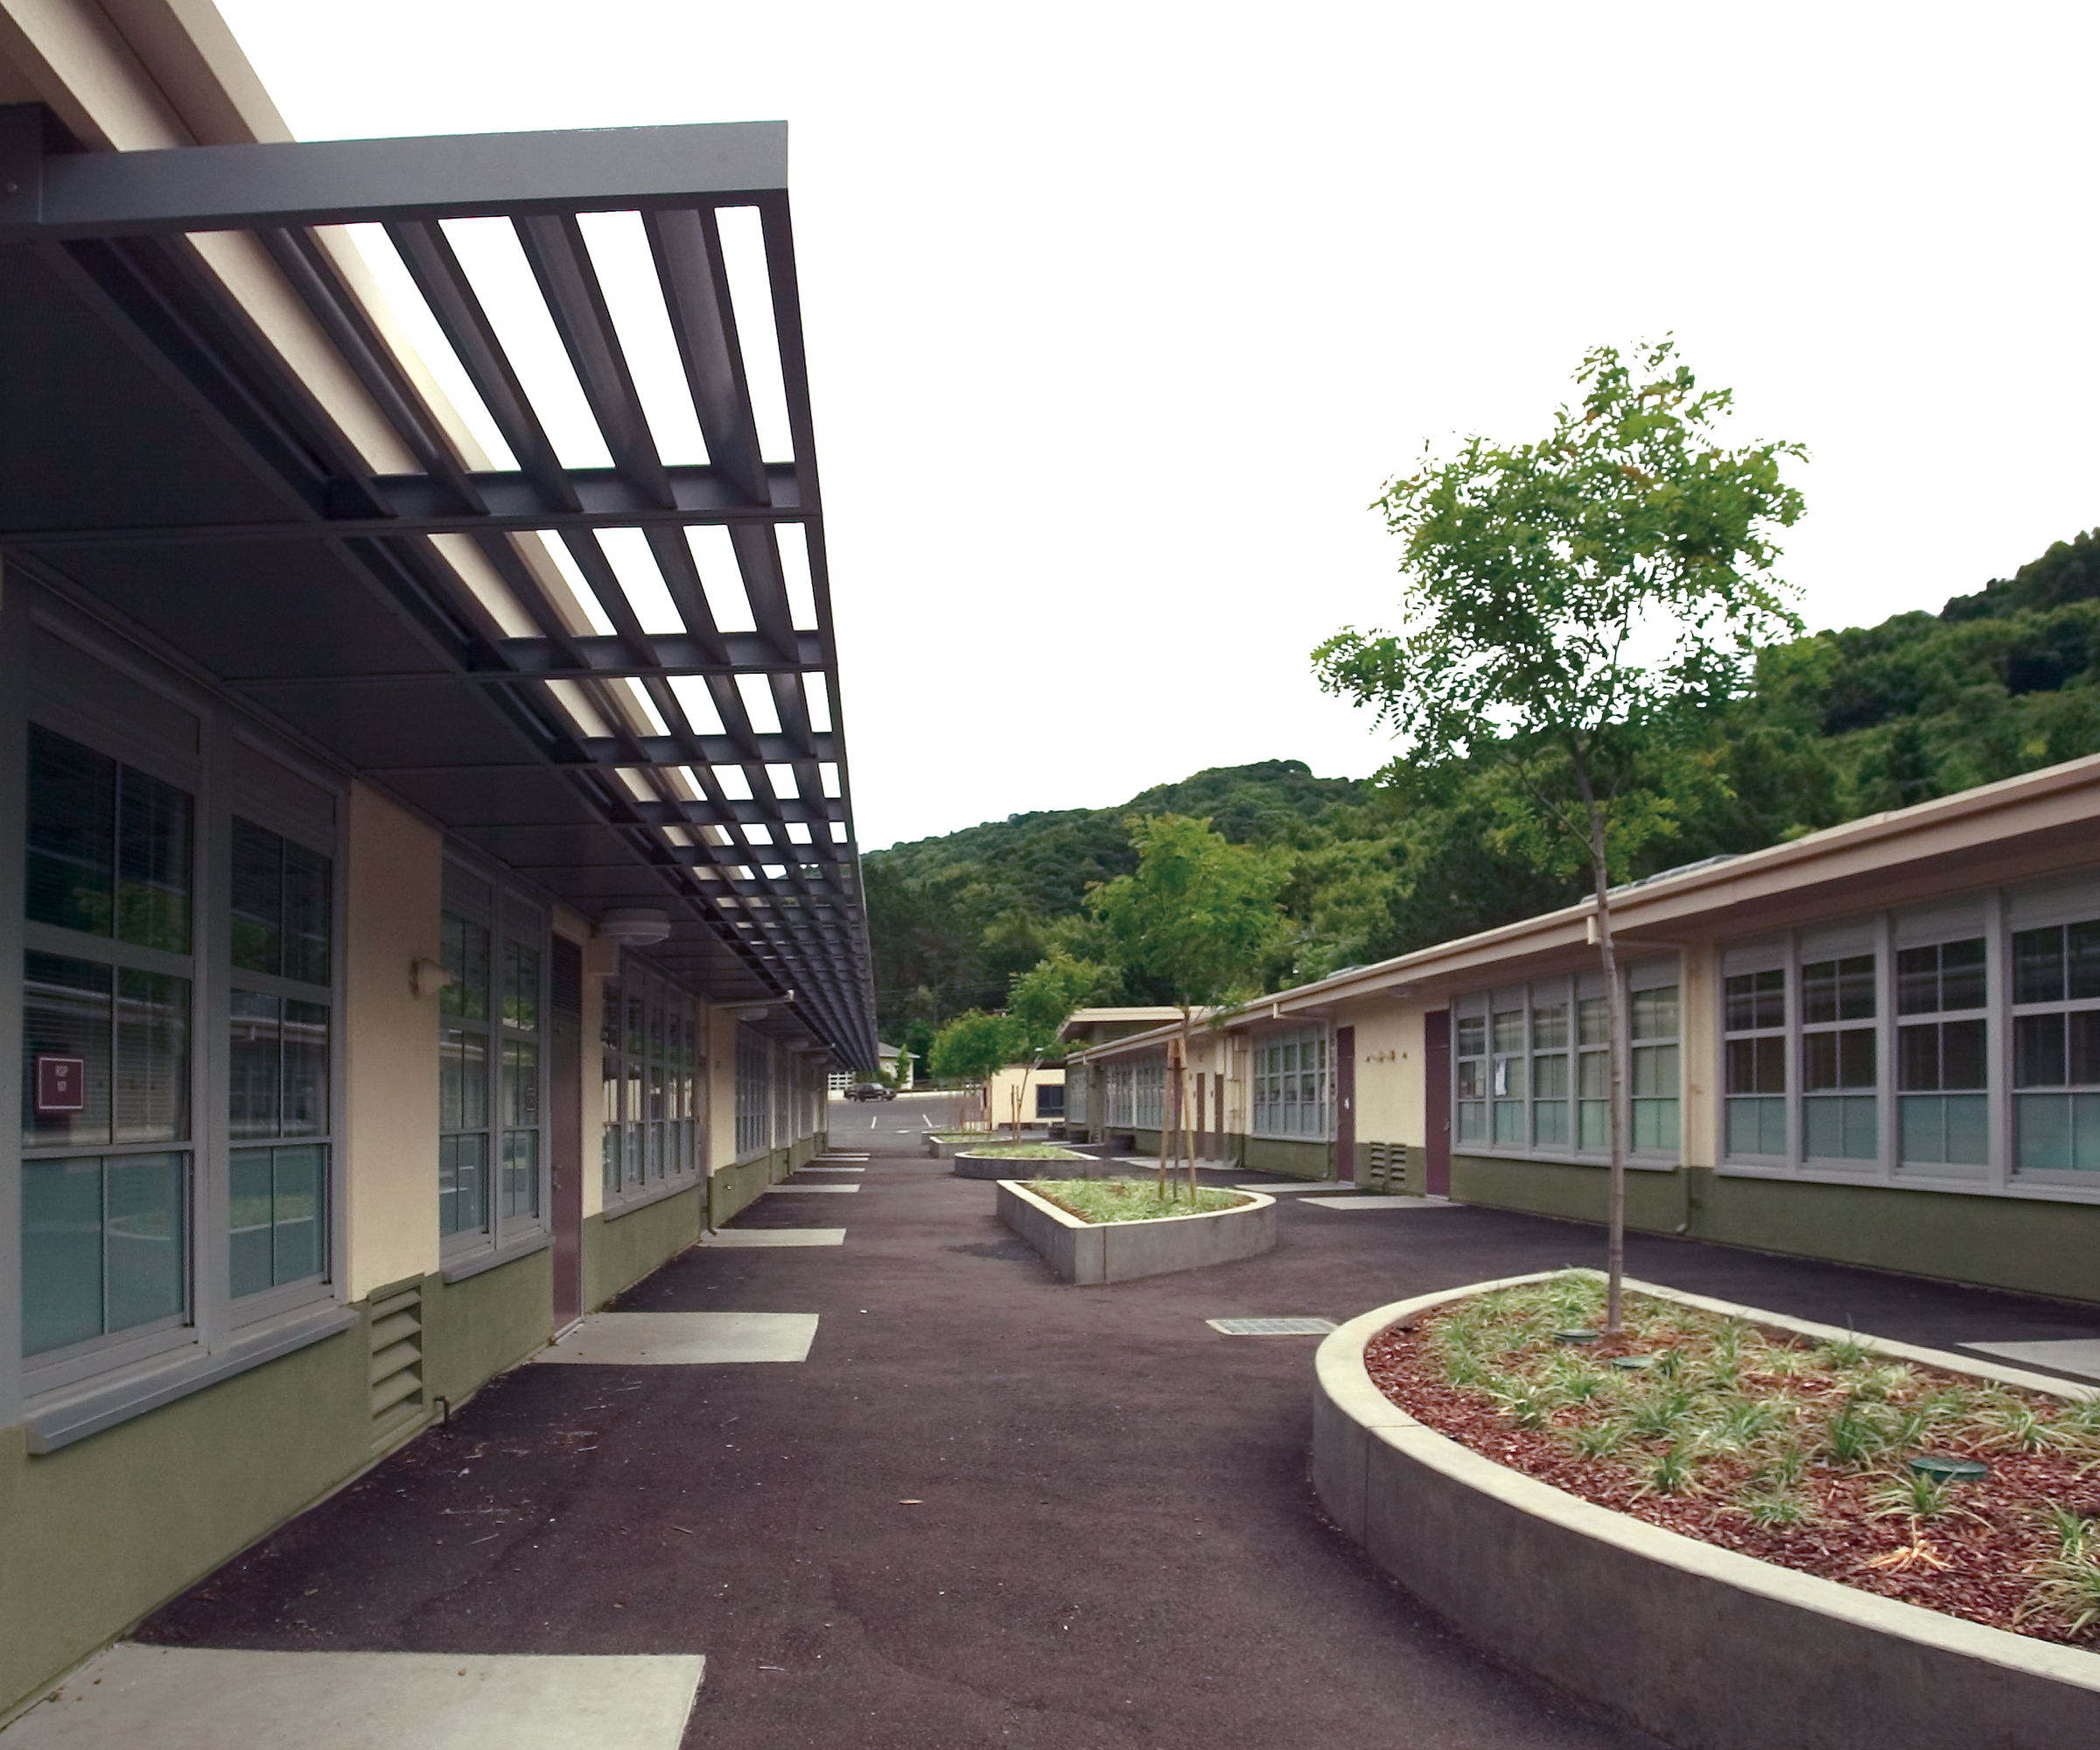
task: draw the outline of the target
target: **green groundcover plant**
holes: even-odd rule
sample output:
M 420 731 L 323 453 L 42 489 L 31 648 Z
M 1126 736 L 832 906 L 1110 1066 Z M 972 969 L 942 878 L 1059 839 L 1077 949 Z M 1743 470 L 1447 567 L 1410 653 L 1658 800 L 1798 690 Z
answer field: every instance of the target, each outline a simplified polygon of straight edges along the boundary
M 988 1144 L 968 1151 L 972 1156 L 1025 1159 L 1037 1158 L 1076 1160 L 1088 1158 L 1074 1152 L 1047 1144 Z
M 1243 1205 L 1250 1200 L 1237 1193 L 1199 1186 L 1193 1193 L 1177 1185 L 1164 1190 L 1154 1182 L 1129 1178 L 1086 1180 L 1041 1180 L 1029 1182 L 1026 1188 L 1082 1220 L 1098 1224 L 1140 1221 L 1194 1214 L 1215 1213 Z

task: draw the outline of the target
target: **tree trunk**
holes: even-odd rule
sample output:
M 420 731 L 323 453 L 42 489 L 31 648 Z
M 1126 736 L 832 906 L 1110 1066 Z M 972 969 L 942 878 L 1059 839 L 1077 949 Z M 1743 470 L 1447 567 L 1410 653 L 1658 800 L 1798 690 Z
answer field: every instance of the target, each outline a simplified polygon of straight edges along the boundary
M 1586 812 L 1595 903 L 1595 927 L 1606 992 L 1608 1044 L 1609 1178 L 1607 1196 L 1606 1297 L 1604 1334 L 1607 1341 L 1621 1335 L 1622 1324 L 1626 1180 L 1625 1097 L 1628 1054 L 1610 910 L 1607 829 L 1592 787 L 1586 757 L 1578 748 L 1572 750 L 1574 766 Z
M 1183 1127 L 1183 1147 L 1186 1166 L 1186 1180 L 1193 1210 L 1195 1207 L 1198 1185 L 1194 1139 L 1194 1127 L 1185 1122 Z M 1188 1077 L 1189 1048 L 1193 1032 L 1193 1009 L 1184 1006 L 1182 1010 L 1183 1026 L 1180 1047 L 1181 1079 L 1185 1083 Z M 1185 1094 L 1182 1104 L 1185 1117 L 1187 1110 L 1187 1101 Z
M 1165 1202 L 1170 1187 L 1172 1160 L 1177 1158 L 1180 1085 L 1180 1068 L 1176 1060 L 1176 1047 L 1170 1045 L 1166 1055 L 1161 1130 L 1156 1180 L 1156 1194 L 1159 1201 Z

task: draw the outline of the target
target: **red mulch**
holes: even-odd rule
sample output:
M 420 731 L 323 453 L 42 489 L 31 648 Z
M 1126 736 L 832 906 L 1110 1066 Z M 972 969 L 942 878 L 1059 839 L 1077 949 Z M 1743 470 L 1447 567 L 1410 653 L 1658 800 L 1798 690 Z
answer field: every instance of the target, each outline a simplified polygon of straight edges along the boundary
M 1592 1502 L 1703 1541 L 1859 1589 L 2040 1639 L 2063 1642 L 2062 1625 L 2015 1615 L 2037 1582 L 2029 1571 L 2057 1549 L 2037 1509 L 2052 1501 L 2090 1516 L 2100 1516 L 2100 1470 L 2056 1453 L 2014 1453 L 1950 1440 L 1934 1450 L 1986 1460 L 1993 1469 L 1986 1482 L 1957 1486 L 1956 1500 L 1974 1518 L 1947 1516 L 1923 1524 L 1914 1557 L 1912 1522 L 1903 1517 L 1872 1517 L 1865 1497 L 1888 1477 L 1813 1466 L 1801 1484 L 1817 1508 L 1814 1523 L 1762 1530 L 1728 1505 L 1729 1495 L 1749 1477 L 1746 1465 L 1718 1456 L 1700 1465 L 1697 1494 L 1641 1494 L 1638 1474 L 1612 1459 L 1587 1460 L 1571 1452 L 1551 1431 L 1519 1428 L 1482 1390 L 1450 1384 L 1424 1346 L 1424 1332 L 1452 1309 L 1438 1308 L 1413 1327 L 1394 1326 L 1373 1340 L 1365 1356 L 1371 1377 L 1390 1399 L 1412 1417 L 1486 1457 Z M 1916 1367 L 1919 1376 L 1949 1383 L 1974 1383 L 1967 1377 Z M 1629 1442 L 1628 1453 L 1659 1455 L 1670 1442 Z M 1574 1426 L 1579 1416 L 1564 1408 L 1552 1418 L 1556 1425 Z M 1807 1381 L 1788 1378 L 1783 1385 L 1799 1393 Z M 1886 1556 L 1889 1566 L 1868 1565 Z

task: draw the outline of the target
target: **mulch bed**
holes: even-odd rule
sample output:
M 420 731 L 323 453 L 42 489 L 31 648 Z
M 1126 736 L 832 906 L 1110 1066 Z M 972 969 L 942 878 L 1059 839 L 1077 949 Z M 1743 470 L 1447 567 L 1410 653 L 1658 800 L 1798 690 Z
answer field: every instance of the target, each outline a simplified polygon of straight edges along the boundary
M 1729 1504 L 1728 1497 L 1750 1474 L 1743 1463 L 1717 1455 L 1701 1465 L 1698 1493 L 1643 1494 L 1640 1476 L 1621 1463 L 1578 1457 L 1552 1430 L 1575 1419 L 1564 1410 L 1543 1429 L 1521 1428 L 1482 1390 L 1450 1384 L 1425 1346 L 1425 1333 L 1460 1302 L 1374 1338 L 1365 1354 L 1370 1376 L 1390 1400 L 1415 1418 L 1487 1458 L 1600 1506 L 1747 1556 L 1985 1625 L 2050 1641 L 2065 1641 L 2061 1624 L 2018 1614 L 2035 1585 L 2032 1570 L 2057 1548 L 2038 1510 L 2048 1502 L 2100 1516 L 2100 1468 L 2062 1453 L 2016 1453 L 1950 1440 L 1934 1451 L 1984 1460 L 1993 1467 L 1987 1482 L 1964 1487 L 1958 1499 L 1970 1517 L 1940 1518 L 1917 1527 L 1900 1516 L 1874 1516 L 1865 1497 L 1887 1476 L 1816 1466 L 1803 1480 L 1817 1512 L 1815 1523 L 1761 1530 Z M 1972 1378 L 1919 1367 L 1918 1375 L 1950 1383 L 1973 1383 Z M 1668 1445 L 1658 1440 L 1646 1448 L 1652 1455 Z

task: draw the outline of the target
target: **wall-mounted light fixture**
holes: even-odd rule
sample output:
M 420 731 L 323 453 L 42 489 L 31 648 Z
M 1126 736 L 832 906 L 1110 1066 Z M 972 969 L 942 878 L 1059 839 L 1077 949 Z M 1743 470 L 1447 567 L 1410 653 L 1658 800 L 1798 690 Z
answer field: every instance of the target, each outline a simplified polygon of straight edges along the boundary
M 418 957 L 411 962 L 410 980 L 412 995 L 420 999 L 434 996 L 457 983 L 455 972 L 435 959 Z

